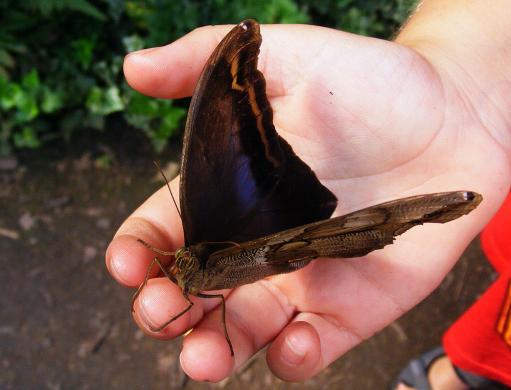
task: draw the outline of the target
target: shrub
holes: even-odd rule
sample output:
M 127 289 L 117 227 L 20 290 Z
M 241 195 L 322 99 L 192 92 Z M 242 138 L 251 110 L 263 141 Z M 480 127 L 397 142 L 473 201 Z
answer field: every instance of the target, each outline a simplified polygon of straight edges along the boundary
M 276 0 L 266 1 L 246 0 L 234 2 L 225 0 L 175 0 L 171 1 L 159 0 L 125 1 L 119 0 L 28 0 L 21 2 L 8 0 L 0 3 L 0 155 L 5 155 L 18 148 L 38 148 L 55 139 L 68 140 L 77 132 L 100 130 L 105 129 L 105 120 L 115 113 L 131 126 L 144 132 L 151 141 L 156 151 L 161 151 L 171 136 L 181 128 L 186 111 L 183 103 L 145 97 L 127 86 L 122 76 L 122 60 L 127 52 L 170 42 L 202 24 L 235 23 L 252 16 L 262 23 L 315 23 L 375 36 L 389 36 L 404 19 L 415 1 L 409 0 L 395 0 L 386 2 L 355 0 Z

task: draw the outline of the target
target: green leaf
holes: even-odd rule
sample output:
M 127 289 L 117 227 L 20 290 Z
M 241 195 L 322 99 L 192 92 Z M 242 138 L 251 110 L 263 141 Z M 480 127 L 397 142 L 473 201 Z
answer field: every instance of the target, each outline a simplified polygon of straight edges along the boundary
M 127 36 L 122 38 L 122 41 L 124 46 L 127 53 L 140 50 L 144 48 L 144 41 L 140 36 L 136 35 L 130 35 L 132 36 Z
M 6 110 L 10 109 L 16 106 L 22 99 L 23 91 L 17 83 L 4 81 L 1 85 L 0 92 L 0 107 Z
M 265 3 L 266 8 L 265 11 L 273 23 L 279 22 L 280 23 L 306 23 L 310 21 L 308 15 L 300 11 L 294 1 L 290 0 L 274 0 Z
M 16 105 L 17 109 L 15 115 L 15 119 L 16 123 L 25 123 L 30 121 L 37 117 L 39 113 L 39 111 L 35 97 L 28 94 L 22 94 L 20 101 L 18 101 Z
M 82 69 L 86 70 L 89 69 L 92 62 L 93 57 L 93 53 L 96 43 L 96 42 L 90 39 L 86 38 L 82 38 L 77 40 L 76 40 L 71 43 L 71 47 L 73 48 L 73 56 L 80 65 Z
M 127 114 L 132 115 L 141 115 L 146 116 L 152 118 L 157 116 L 159 112 L 159 102 L 157 99 L 143 95 L 137 92 L 130 89 L 127 95 L 128 99 L 128 103 L 126 109 Z
M 33 128 L 28 126 L 24 126 L 20 131 L 16 131 L 13 136 L 14 145 L 19 148 L 37 148 L 40 146 L 40 142 L 36 133 Z
M 49 16 L 58 12 L 62 13 L 63 10 L 69 10 L 76 11 L 102 21 L 106 20 L 106 16 L 87 0 L 69 0 L 65 1 L 59 0 L 40 0 L 38 1 L 34 1 L 26 2 L 26 6 L 40 12 L 44 16 Z
M 24 75 L 21 81 L 21 86 L 22 86 L 24 90 L 26 90 L 31 93 L 36 93 L 40 85 L 40 82 L 37 69 L 32 69 L 32 70 Z
M 86 104 L 86 105 L 90 112 L 97 113 L 101 112 L 102 110 L 103 93 L 102 89 L 96 86 L 95 86 L 90 89 L 87 99 Z
M 118 84 L 117 79 L 120 72 L 122 66 L 123 60 L 121 56 L 113 56 L 107 61 L 98 61 L 94 63 L 93 68 L 94 75 L 102 81 L 105 85 L 111 85 Z
M 58 111 L 64 105 L 63 96 L 58 92 L 50 90 L 47 86 L 43 86 L 42 90 L 41 99 L 41 111 L 45 113 L 52 113 Z
M 167 111 L 163 117 L 162 124 L 160 128 L 160 134 L 161 134 L 168 138 L 172 135 L 179 126 L 181 121 L 186 114 L 186 110 L 182 108 L 178 107 L 170 107 Z
M 97 168 L 102 169 L 107 169 L 111 167 L 112 165 L 113 160 L 111 155 L 105 153 L 95 159 L 94 164 Z
M 118 86 L 112 86 L 106 90 L 105 97 L 105 111 L 108 113 L 104 115 L 108 115 L 110 113 L 120 111 L 124 109 L 124 104 L 120 96 L 120 92 Z
M 106 16 L 94 6 L 89 2 L 85 0 L 75 0 L 67 2 L 67 6 L 71 9 L 82 13 L 90 16 L 98 20 L 102 21 L 106 21 Z
M 158 153 L 162 151 L 166 145 L 171 136 L 174 135 L 180 124 L 182 119 L 186 114 L 186 110 L 178 107 L 170 107 L 170 106 L 166 109 L 160 125 L 151 135 L 151 139 L 153 146 Z
M 121 98 L 119 88 L 115 86 L 110 87 L 106 89 L 102 89 L 96 86 L 91 89 L 87 98 L 86 105 L 90 112 L 95 115 L 105 116 L 115 112 L 124 110 L 124 104 Z

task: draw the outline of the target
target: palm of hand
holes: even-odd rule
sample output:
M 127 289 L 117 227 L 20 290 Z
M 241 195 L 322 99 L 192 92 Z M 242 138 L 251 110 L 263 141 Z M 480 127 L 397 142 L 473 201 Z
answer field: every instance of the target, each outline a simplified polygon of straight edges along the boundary
M 268 353 L 269 366 L 281 377 L 298 380 L 313 375 L 350 348 L 371 335 L 413 306 L 436 286 L 495 207 L 501 194 L 488 192 L 502 178 L 487 173 L 500 170 L 504 159 L 495 158 L 482 168 L 483 154 L 498 157 L 500 152 L 473 112 L 469 111 L 452 84 L 442 79 L 424 59 L 411 50 L 395 44 L 312 27 L 276 26 L 264 30 L 260 65 L 266 78 L 277 130 L 341 201 L 336 215 L 388 200 L 414 194 L 467 189 L 484 193 L 487 207 L 448 225 L 425 226 L 410 231 L 393 245 L 357 260 L 319 260 L 302 270 L 241 287 L 228 293 L 227 306 L 228 329 L 235 348 L 235 366 L 239 366 L 260 348 L 275 339 Z M 152 254 L 134 244 L 132 236 L 138 236 L 161 248 L 179 246 L 181 238 L 180 223 L 175 212 L 168 207 L 168 193 L 164 190 L 155 194 L 124 223 L 108 251 L 107 262 L 113 275 L 124 284 L 134 286 L 141 282 Z M 207 29 L 200 29 L 149 58 L 127 60 L 125 68 L 128 80 L 136 88 L 151 95 L 175 97 L 189 93 L 207 54 L 216 43 Z M 222 332 L 219 306 L 210 300 L 194 300 L 196 304 L 188 316 L 181 318 L 155 337 L 172 338 L 192 326 L 194 330 L 185 340 L 182 363 L 187 373 L 195 379 L 219 380 L 228 375 L 233 368 Z M 147 331 L 147 322 L 162 323 L 184 306 L 179 289 L 163 279 L 153 279 L 137 303 L 135 317 L 140 326 Z M 172 81 L 158 82 L 166 75 L 157 64 L 166 63 L 168 68 L 177 67 L 175 59 L 181 57 L 199 65 Z M 299 358 L 296 364 L 286 351 L 293 343 Z M 204 50 L 193 54 L 185 51 L 194 42 Z M 145 80 L 137 79 L 134 73 L 140 74 L 141 66 L 149 77 Z

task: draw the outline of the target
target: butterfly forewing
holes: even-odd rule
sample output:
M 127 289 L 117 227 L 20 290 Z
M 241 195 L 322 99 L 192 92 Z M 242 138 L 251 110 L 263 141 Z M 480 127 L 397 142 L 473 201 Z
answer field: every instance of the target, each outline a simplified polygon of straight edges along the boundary
M 212 54 L 204 69 L 193 97 L 188 117 L 185 134 L 180 187 L 181 205 L 186 245 L 202 242 L 244 241 L 329 217 L 336 206 L 336 198 L 329 190 L 322 186 L 311 169 L 297 157 L 289 145 L 277 134 L 273 125 L 273 113 L 266 96 L 264 76 L 256 68 L 261 39 L 258 23 L 249 20 L 241 23 L 229 32 Z

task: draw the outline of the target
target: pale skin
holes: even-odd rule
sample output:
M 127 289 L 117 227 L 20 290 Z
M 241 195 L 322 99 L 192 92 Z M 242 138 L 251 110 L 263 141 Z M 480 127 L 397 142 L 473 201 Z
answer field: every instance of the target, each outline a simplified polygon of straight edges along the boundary
M 300 381 L 314 376 L 337 358 L 405 313 L 435 289 L 469 243 L 493 215 L 508 192 L 511 175 L 511 74 L 504 40 L 510 41 L 509 30 L 503 28 L 496 40 L 489 31 L 477 32 L 486 25 L 469 26 L 470 12 L 481 13 L 477 9 L 456 13 L 456 8 L 468 2 L 490 12 L 485 18 L 495 17 L 488 31 L 511 19 L 506 0 L 496 1 L 489 8 L 484 1 L 451 1 L 441 9 L 437 7 L 441 0 L 428 1 L 393 43 L 319 27 L 291 25 L 261 26 L 263 41 L 258 64 L 267 81 L 267 92 L 274 111 L 274 122 L 277 130 L 340 200 L 336 215 L 409 195 L 454 190 L 474 190 L 485 196 L 482 204 L 469 215 L 448 224 L 419 226 L 399 237 L 393 245 L 355 260 L 321 259 L 294 273 L 271 278 L 224 292 L 227 306 L 227 325 L 234 348 L 234 359 L 223 336 L 219 300 L 192 297 L 193 309 L 159 333 L 150 331 L 187 306 L 179 288 L 164 278 L 152 278 L 135 303 L 134 321 L 148 334 L 158 339 L 172 339 L 193 327 L 193 331 L 184 338 L 180 361 L 184 371 L 194 380 L 221 381 L 267 344 L 268 367 L 283 380 Z M 206 59 L 231 26 L 202 27 L 169 45 L 128 55 L 123 70 L 130 85 L 141 93 L 160 98 L 177 98 L 191 95 Z M 138 287 L 154 254 L 135 240 L 140 238 L 163 250 L 175 250 L 183 244 L 182 224 L 165 187 L 149 198 L 121 225 L 107 251 L 106 262 L 111 275 L 124 286 Z M 172 191 L 178 196 L 178 178 L 171 182 Z

